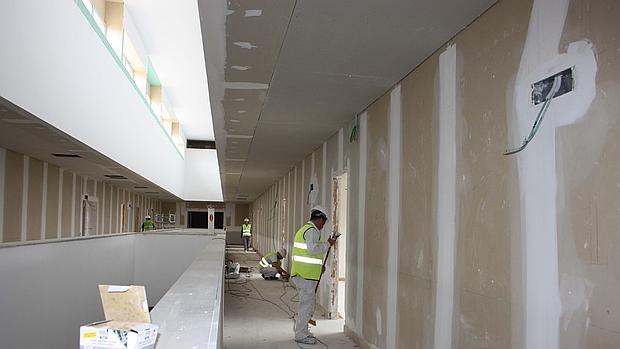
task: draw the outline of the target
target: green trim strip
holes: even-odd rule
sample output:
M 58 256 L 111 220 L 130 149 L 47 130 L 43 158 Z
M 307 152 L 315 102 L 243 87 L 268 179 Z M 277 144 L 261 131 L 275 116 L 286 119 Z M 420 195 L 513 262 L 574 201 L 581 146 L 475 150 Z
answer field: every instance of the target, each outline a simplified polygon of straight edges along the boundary
M 147 79 L 150 84 L 154 86 L 161 86 L 161 82 L 152 63 L 150 59 L 149 60 L 147 68 Z
M 116 62 L 120 69 L 125 75 L 140 97 L 163 132 L 167 137 L 181 158 L 184 158 L 183 154 L 176 145 L 170 134 L 167 132 L 145 97 L 128 71 L 127 70 L 102 31 L 94 19 L 92 15 L 84 5 L 81 0 L 75 0 L 76 4 L 91 26 L 100 38 L 102 42 Z M 152 66 L 149 60 L 149 71 Z

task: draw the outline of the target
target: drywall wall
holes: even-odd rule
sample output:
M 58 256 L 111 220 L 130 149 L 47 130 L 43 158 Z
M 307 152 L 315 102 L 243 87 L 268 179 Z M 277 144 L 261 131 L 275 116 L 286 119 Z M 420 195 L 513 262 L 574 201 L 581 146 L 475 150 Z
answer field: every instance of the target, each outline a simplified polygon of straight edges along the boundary
M 167 235 L 154 233 L 121 235 L 7 247 L 0 247 L 0 306 L 0 336 L 3 348 L 9 349 L 28 348 L 74 348 L 78 346 L 80 325 L 104 319 L 97 284 L 142 285 L 146 287 L 149 305 L 153 307 L 208 243 L 212 236 L 179 234 Z
M 95 235 L 115 233 L 139 230 L 136 221 L 140 222 L 144 213 L 160 212 L 161 202 L 121 188 L 109 183 L 96 180 L 13 151 L 0 148 L 5 158 L 0 158 L 3 182 L 2 188 L 3 198 L 2 213 L 0 223 L 3 232 L 0 242 L 18 242 L 81 236 L 82 208 L 82 198 L 88 194 L 89 200 L 97 203 L 97 210 Z M 133 205 L 133 214 L 126 227 L 121 227 L 119 213 L 122 205 Z M 138 218 L 138 210 L 141 214 Z
M 530 349 L 617 348 L 620 344 L 619 311 L 620 270 L 618 225 L 620 221 L 619 148 L 620 59 L 617 19 L 620 7 L 615 1 L 564 0 L 500 1 L 401 81 L 402 117 L 402 158 L 389 157 L 392 141 L 388 135 L 388 97 L 395 89 L 388 91 L 352 122 L 360 126 L 359 138 L 344 148 L 349 172 L 350 231 L 347 264 L 348 279 L 346 331 L 365 348 L 388 348 L 386 323 L 397 323 L 393 342 L 397 348 L 525 348 Z M 574 67 L 575 90 L 553 100 L 536 137 L 520 155 L 504 156 L 504 150 L 519 145 L 530 130 L 539 108 L 531 105 L 530 84 L 569 67 Z M 390 175 L 386 172 L 396 161 L 400 162 L 401 223 L 397 251 L 387 250 L 389 242 L 386 207 Z M 315 150 L 284 177 L 295 184 L 286 195 L 288 207 L 294 207 L 297 213 L 290 218 L 296 228 L 305 196 L 306 169 L 318 155 Z M 324 144 L 327 178 L 341 147 L 332 147 L 333 137 Z M 397 285 L 389 283 L 390 259 L 395 252 L 399 261 Z M 323 284 L 319 297 L 320 308 L 329 309 L 329 291 Z M 397 286 L 396 314 L 392 314 L 389 296 Z M 251 206 L 254 217 L 263 214 L 257 208 L 269 190 Z M 444 123 L 445 114 L 453 120 Z M 350 126 L 342 130 L 349 135 Z

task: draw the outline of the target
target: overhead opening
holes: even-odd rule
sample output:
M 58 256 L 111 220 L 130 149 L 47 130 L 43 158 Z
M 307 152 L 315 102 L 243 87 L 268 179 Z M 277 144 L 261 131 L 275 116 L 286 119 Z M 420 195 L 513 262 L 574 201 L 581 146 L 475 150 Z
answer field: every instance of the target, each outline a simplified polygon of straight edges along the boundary
M 216 149 L 216 146 L 215 141 L 194 140 L 189 140 L 188 138 L 187 143 L 187 148 L 196 149 Z
M 54 153 L 52 154 L 54 157 L 65 158 L 80 158 L 82 157 L 76 154 L 62 153 Z
M 120 175 L 113 174 L 111 175 L 103 175 L 106 177 L 110 179 L 121 180 L 128 179 L 127 177 Z

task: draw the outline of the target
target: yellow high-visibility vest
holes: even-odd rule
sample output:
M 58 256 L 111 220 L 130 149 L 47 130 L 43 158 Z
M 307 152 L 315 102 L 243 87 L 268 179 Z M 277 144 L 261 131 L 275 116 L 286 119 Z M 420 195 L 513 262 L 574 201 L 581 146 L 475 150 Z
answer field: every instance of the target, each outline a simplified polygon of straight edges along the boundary
M 315 227 L 311 224 L 307 223 L 299 229 L 295 235 L 294 244 L 292 252 L 292 260 L 291 277 L 298 275 L 307 280 L 319 280 L 321 276 L 324 253 L 319 253 L 311 256 L 308 252 L 305 236 L 306 232 Z M 319 242 L 323 242 L 320 239 Z
M 277 255 L 277 252 L 272 252 L 261 258 L 261 259 L 259 262 L 259 270 L 262 271 L 262 269 L 268 267 L 272 267 L 272 265 L 270 262 L 270 258 Z
M 251 235 L 251 231 L 252 225 L 250 224 L 243 224 L 242 229 L 242 236 L 247 237 L 245 236 L 250 237 Z

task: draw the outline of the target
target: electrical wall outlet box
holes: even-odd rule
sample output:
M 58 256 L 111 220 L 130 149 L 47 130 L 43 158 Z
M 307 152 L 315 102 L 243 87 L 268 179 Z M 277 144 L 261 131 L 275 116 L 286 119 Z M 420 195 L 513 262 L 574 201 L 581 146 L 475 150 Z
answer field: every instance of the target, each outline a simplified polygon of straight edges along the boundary
M 151 323 L 145 288 L 141 286 L 126 286 L 100 285 L 99 289 L 106 321 L 95 322 L 80 327 L 80 349 L 151 349 L 155 347 L 158 333 L 158 326 Z

